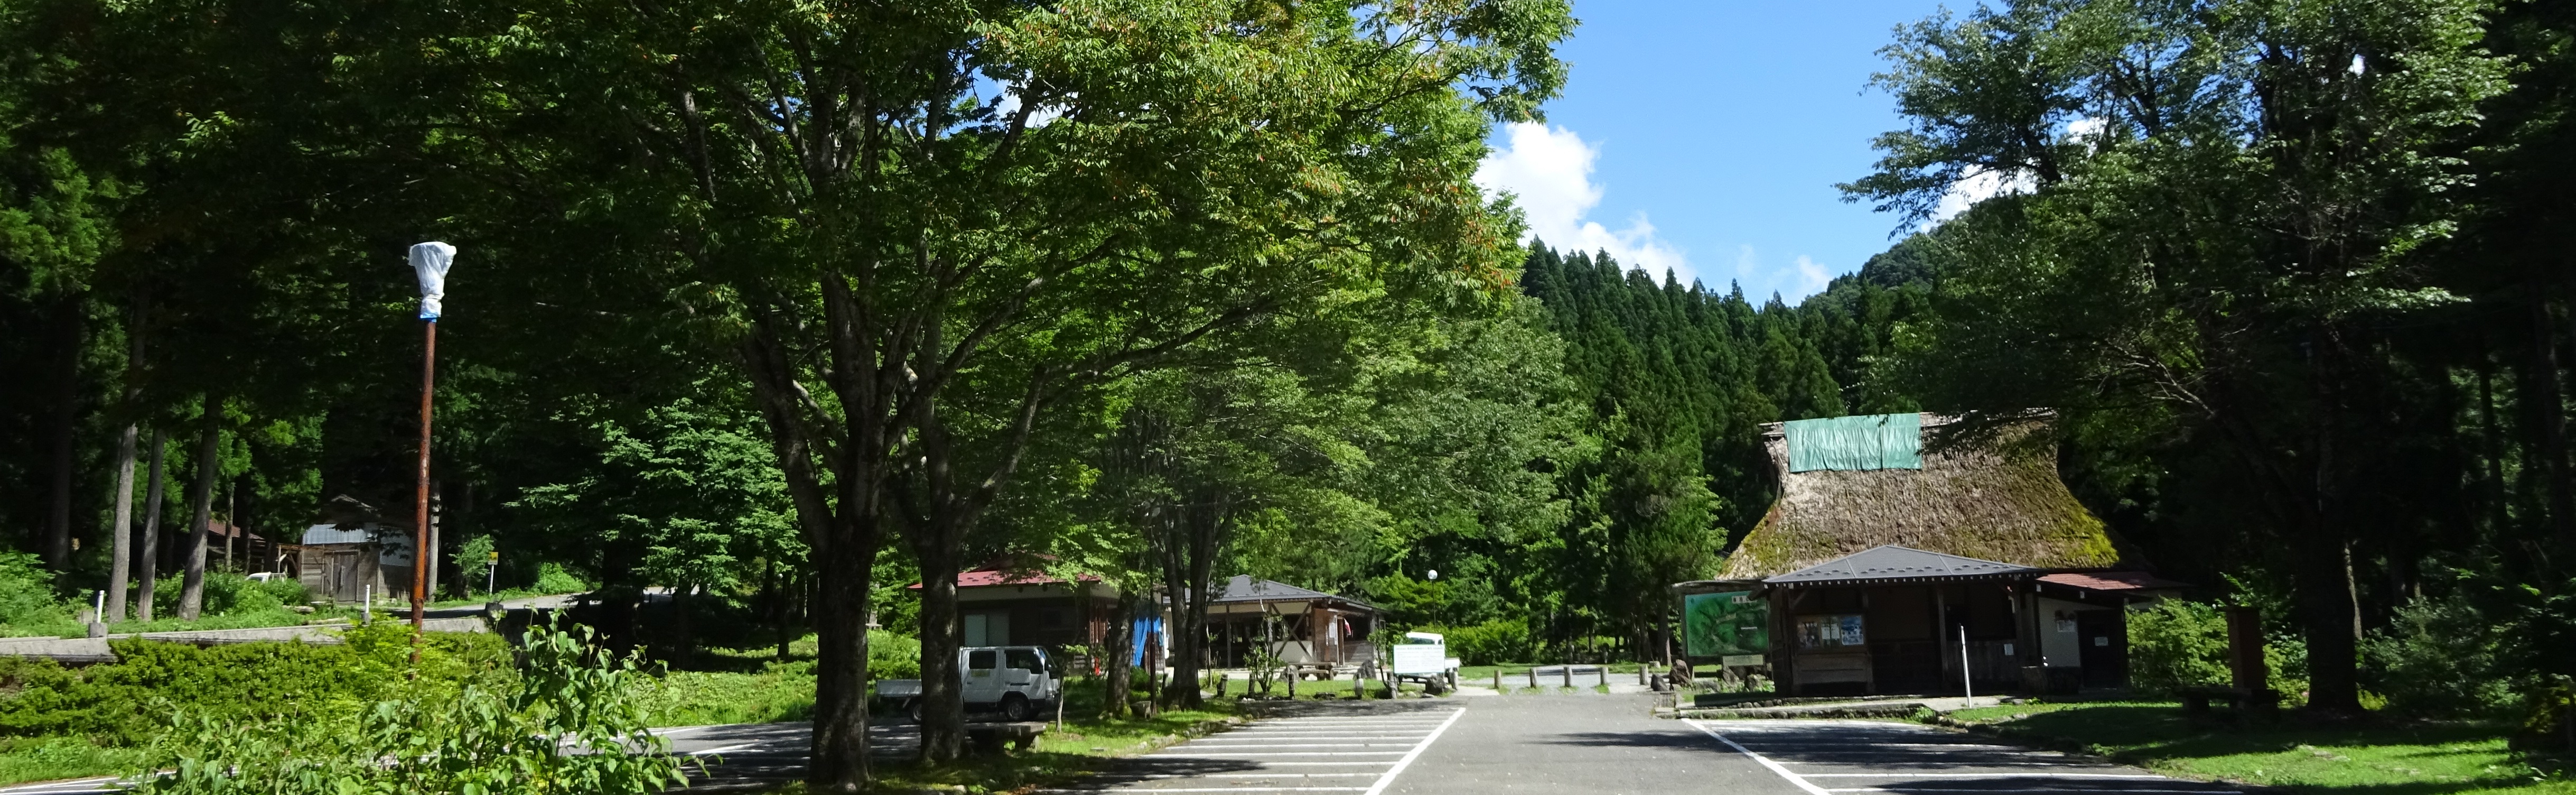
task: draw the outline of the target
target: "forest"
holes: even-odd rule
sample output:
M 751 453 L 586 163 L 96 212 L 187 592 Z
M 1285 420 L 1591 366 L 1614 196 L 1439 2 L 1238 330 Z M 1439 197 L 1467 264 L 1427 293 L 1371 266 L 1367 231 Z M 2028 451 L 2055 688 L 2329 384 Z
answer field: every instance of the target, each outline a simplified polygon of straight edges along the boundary
M 1889 248 L 1797 304 L 1689 282 L 1528 237 L 1511 196 L 1485 196 L 1471 180 L 1494 124 L 1541 119 L 1570 68 L 1552 51 L 1577 25 L 1564 2 L 876 4 L 319 3 L 0 0 L 0 372 L 0 624 L 10 635 L 75 634 L 84 607 L 123 627 L 177 626 L 288 606 L 254 593 L 226 529 L 291 540 L 345 496 L 407 518 L 414 498 L 424 329 L 407 247 L 431 239 L 457 246 L 438 329 L 430 471 L 441 531 L 441 601 L 578 590 L 605 644 L 683 672 L 713 649 L 811 649 L 817 781 L 857 781 L 875 622 L 913 644 L 927 682 L 956 674 L 958 571 L 1005 558 L 1145 589 L 1204 589 L 1239 573 L 1370 599 L 1404 628 L 1440 628 L 1514 659 L 1663 659 L 1674 605 L 1665 585 L 1710 576 L 1776 497 L 1759 426 L 1786 420 L 1919 410 L 1964 416 L 1959 443 L 2045 408 L 2062 477 L 2132 555 L 2211 600 L 2260 605 L 2318 712 L 2399 706 L 2497 714 L 2564 697 L 2576 650 L 2576 484 L 2568 433 L 2576 238 L 2576 7 L 2469 0 L 2013 0 L 1935 16 L 1895 31 L 1877 84 L 1905 120 L 1841 191 L 1889 220 Z M 954 691 L 925 723 L 926 754 L 958 753 Z M 2005 188 L 1955 213 L 1943 201 L 1977 179 Z M 669 589 L 675 621 L 639 619 L 649 589 Z

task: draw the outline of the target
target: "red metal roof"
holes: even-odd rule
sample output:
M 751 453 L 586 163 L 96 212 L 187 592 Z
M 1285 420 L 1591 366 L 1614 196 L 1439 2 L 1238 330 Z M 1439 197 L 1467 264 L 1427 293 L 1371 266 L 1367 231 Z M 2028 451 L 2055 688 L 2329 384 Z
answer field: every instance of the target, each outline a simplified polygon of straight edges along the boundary
M 2041 582 L 2099 591 L 2116 591 L 2169 589 L 2189 587 L 2187 583 L 2161 579 L 2149 573 L 2133 571 L 2107 571 L 2086 573 L 2063 573 L 2047 575 L 2039 578 Z
M 987 567 L 962 572 L 957 576 L 956 586 L 962 588 L 1010 585 L 1033 585 L 1056 584 L 1066 581 L 1042 573 L 1030 572 L 1015 572 L 1005 569 Z M 1098 582 L 1102 579 L 1095 575 L 1078 575 L 1077 580 L 1083 582 Z M 922 585 L 917 582 L 908 586 L 908 589 L 919 589 Z

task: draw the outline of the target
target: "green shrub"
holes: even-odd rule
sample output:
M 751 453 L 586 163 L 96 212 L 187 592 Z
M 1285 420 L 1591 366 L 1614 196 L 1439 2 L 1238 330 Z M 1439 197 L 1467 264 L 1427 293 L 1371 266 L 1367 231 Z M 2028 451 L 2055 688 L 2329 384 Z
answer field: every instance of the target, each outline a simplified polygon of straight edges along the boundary
M 82 629 L 76 620 L 74 607 L 57 597 L 51 586 L 51 575 L 44 570 L 37 555 L 23 552 L 0 552 L 0 636 L 30 636 L 78 634 Z
M 547 594 L 557 594 L 586 592 L 592 589 L 590 585 L 579 577 L 571 573 L 558 563 L 548 562 L 541 565 L 538 579 L 534 586 L 536 591 Z
M 242 573 L 226 571 L 207 571 L 204 577 L 200 616 L 209 617 L 246 614 L 273 611 L 286 606 L 300 605 L 310 601 L 309 593 L 302 583 L 291 578 L 273 578 L 267 582 L 257 581 Z M 176 616 L 184 582 L 182 574 L 158 578 L 155 583 L 154 608 L 156 616 Z
M 1459 658 L 1466 665 L 1489 665 L 1511 662 L 1536 660 L 1539 652 L 1525 623 L 1511 620 L 1495 620 L 1468 627 L 1428 627 L 1419 631 L 1442 634 L 1450 654 Z
M 2228 665 L 2228 636 L 2224 615 L 2216 605 L 2168 599 L 2144 608 L 2131 610 L 2127 616 L 2130 645 L 2130 681 L 2133 688 L 2143 694 L 2171 694 L 2186 686 L 2227 686 L 2233 682 Z M 2304 704 L 2307 685 L 2307 657 L 2304 641 L 2294 635 L 2276 634 L 2265 638 L 2265 653 L 2270 687 L 2283 695 L 2285 705 Z
M 2509 682 L 2507 633 L 2465 600 L 2456 595 L 2442 599 L 2415 599 L 2397 608 L 2392 626 L 2373 633 L 2362 643 L 2366 685 L 2388 699 L 2389 708 L 2410 714 L 2439 717 L 2487 715 L 2512 711 L 2518 699 Z
M 405 677 L 410 650 L 407 627 L 396 621 L 350 631 L 345 646 L 268 641 L 201 648 L 192 645 L 133 640 L 111 642 L 120 661 L 71 670 L 48 661 L 0 657 L 0 726 L 0 737 L 79 736 L 109 745 L 141 744 L 175 712 L 223 719 L 347 714 L 403 689 L 451 691 L 469 684 L 507 682 L 509 653 L 503 640 L 488 634 L 432 633 L 426 638 L 418 680 Z
M 814 663 L 807 661 L 768 664 L 761 673 L 680 671 L 666 674 L 648 698 L 648 717 L 652 726 L 672 726 L 770 722 L 807 719 L 811 714 L 815 698 Z
M 869 675 L 875 679 L 897 679 L 918 678 L 920 674 L 920 642 L 913 636 L 897 634 L 886 630 L 870 630 L 869 635 Z
M 2127 614 L 2130 681 L 2133 688 L 2145 694 L 2170 694 L 2184 687 L 2226 685 L 2230 679 L 2227 661 L 2227 630 L 2224 616 L 2215 605 L 2167 599 Z
M 432 694 L 376 703 L 348 717 L 287 716 L 267 719 L 222 719 L 182 714 L 162 750 L 167 775 L 145 780 L 141 791 L 171 795 L 341 795 L 411 793 L 535 793 L 539 795 L 638 795 L 685 783 L 681 760 L 667 753 L 667 742 L 646 729 L 644 706 L 650 683 L 633 656 L 598 667 L 588 663 L 602 656 L 583 628 L 579 636 L 538 625 L 527 633 L 525 671 L 511 687 L 499 691 L 471 685 L 451 695 Z M 587 752 L 563 753 L 566 746 Z

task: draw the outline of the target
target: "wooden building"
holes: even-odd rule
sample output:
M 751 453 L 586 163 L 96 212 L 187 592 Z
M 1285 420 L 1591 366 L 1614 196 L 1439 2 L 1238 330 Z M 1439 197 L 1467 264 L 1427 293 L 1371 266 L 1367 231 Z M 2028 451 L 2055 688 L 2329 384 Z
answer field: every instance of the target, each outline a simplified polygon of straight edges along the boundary
M 324 504 L 325 520 L 305 528 L 294 546 L 282 545 L 275 553 L 315 597 L 344 602 L 358 602 L 371 592 L 381 599 L 391 595 L 407 600 L 412 577 L 413 523 L 386 519 L 370 505 L 343 494 Z
M 2182 585 L 2153 577 L 2072 494 L 2056 474 L 2053 451 L 2034 436 L 2051 418 L 2037 414 L 1979 441 L 1926 446 L 1923 439 L 1953 422 L 1939 415 L 1898 414 L 1789 422 L 1766 426 L 1764 444 L 1779 479 L 1780 497 L 1727 561 L 1718 580 L 1676 585 L 1681 594 L 1737 593 L 1767 603 L 1768 648 L 1760 654 L 1781 692 L 1800 694 L 1956 693 L 1965 680 L 1980 692 L 2063 692 L 2126 682 L 2125 605 L 2170 593 Z
M 1076 644 L 1096 647 L 1106 640 L 1109 617 L 1116 612 L 1119 589 L 1092 575 L 1078 575 L 1071 581 L 1052 576 L 1023 561 L 1002 560 L 959 573 L 957 580 L 958 600 L 965 646 L 1036 645 L 1057 648 Z M 921 586 L 916 583 L 908 587 L 916 592 Z
M 1377 648 L 1367 639 L 1378 629 L 1380 609 L 1357 599 L 1238 574 L 1227 580 L 1222 591 L 1210 604 L 1207 619 L 1209 635 L 1206 664 L 1225 669 L 1246 666 L 1254 651 L 1266 644 L 1281 663 L 1339 670 L 1377 659 Z

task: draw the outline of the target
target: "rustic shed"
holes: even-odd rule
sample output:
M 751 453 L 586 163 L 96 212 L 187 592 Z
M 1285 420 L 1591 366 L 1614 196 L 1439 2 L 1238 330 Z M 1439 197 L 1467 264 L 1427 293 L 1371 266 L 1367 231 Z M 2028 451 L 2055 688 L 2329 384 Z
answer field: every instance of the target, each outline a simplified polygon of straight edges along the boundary
M 407 599 L 412 577 L 413 524 L 383 518 L 372 506 L 343 494 L 325 505 L 325 520 L 304 528 L 296 545 L 279 550 L 280 559 L 292 562 L 298 579 L 317 597 L 342 602 L 360 601 L 370 592 L 381 598 L 399 594 Z
M 2126 676 L 2125 605 L 2182 587 L 2149 575 L 2134 556 L 2124 555 L 2105 524 L 2081 505 L 2057 476 L 2052 451 L 2038 441 L 2050 417 L 2037 413 L 1980 442 L 1931 447 L 1922 440 L 1955 420 L 1938 415 L 1902 413 L 1766 425 L 1764 442 L 1779 479 L 1780 497 L 1724 565 L 1719 580 L 1680 585 L 1680 593 L 1737 593 L 1767 603 L 1769 646 L 1761 658 L 1785 693 L 1957 693 L 1964 679 L 1981 691 L 2059 691 L 2123 684 Z

